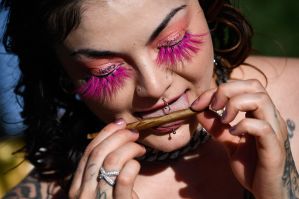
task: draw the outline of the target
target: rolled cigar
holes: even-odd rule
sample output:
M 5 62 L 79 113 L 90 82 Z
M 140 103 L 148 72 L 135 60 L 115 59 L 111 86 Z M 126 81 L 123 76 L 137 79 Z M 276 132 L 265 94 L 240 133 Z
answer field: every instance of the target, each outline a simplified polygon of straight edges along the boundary
M 170 114 L 164 115 L 162 116 L 149 118 L 145 119 L 135 122 L 127 124 L 127 129 L 135 129 L 139 131 L 151 128 L 157 126 L 172 122 L 179 120 L 184 119 L 196 114 L 197 112 L 194 111 L 189 108 L 182 110 L 173 112 Z M 87 139 L 91 139 L 95 138 L 98 133 L 87 134 Z

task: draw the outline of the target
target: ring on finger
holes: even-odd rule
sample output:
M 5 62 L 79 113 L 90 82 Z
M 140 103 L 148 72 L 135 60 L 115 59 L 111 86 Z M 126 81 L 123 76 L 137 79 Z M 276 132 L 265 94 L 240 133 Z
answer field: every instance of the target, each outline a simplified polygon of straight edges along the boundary
M 118 176 L 120 172 L 116 170 L 106 171 L 105 170 L 102 166 L 99 171 L 99 173 L 97 179 L 98 182 L 103 179 L 106 182 L 111 186 L 114 186 L 115 184 L 116 177 Z

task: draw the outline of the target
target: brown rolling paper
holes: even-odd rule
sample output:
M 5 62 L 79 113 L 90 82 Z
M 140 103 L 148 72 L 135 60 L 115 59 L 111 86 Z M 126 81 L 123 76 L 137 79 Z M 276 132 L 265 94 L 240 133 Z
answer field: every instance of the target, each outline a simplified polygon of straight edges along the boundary
M 170 114 L 164 115 L 162 116 L 149 118 L 145 119 L 135 122 L 127 124 L 127 129 L 135 129 L 139 131 L 140 131 L 151 128 L 157 126 L 172 122 L 183 119 L 187 118 L 197 113 L 188 108 L 183 110 L 173 112 Z M 86 138 L 91 139 L 95 138 L 98 133 L 91 133 L 93 134 L 88 134 Z

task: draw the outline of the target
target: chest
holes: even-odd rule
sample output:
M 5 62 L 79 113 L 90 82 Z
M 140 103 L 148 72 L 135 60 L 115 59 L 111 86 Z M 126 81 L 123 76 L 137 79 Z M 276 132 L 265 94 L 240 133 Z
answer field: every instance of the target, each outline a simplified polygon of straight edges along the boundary
M 151 198 L 164 199 L 165 197 L 175 199 L 187 198 L 206 199 L 238 199 L 243 198 L 244 189 L 239 184 L 232 174 L 230 167 L 227 161 L 226 154 L 217 143 L 205 143 L 204 149 L 201 149 L 199 153 L 180 161 L 166 168 L 160 168 L 161 171 L 156 174 L 145 174 L 148 172 L 140 172 L 144 173 L 138 177 L 135 185 L 136 191 L 140 198 L 145 198 L 143 199 Z

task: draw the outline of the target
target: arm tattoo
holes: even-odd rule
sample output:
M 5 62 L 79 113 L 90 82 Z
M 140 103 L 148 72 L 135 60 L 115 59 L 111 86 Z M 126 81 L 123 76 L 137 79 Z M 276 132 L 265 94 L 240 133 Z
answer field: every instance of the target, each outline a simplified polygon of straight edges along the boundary
M 293 120 L 287 119 L 286 123 L 287 121 L 288 134 L 289 138 L 293 138 L 294 134 L 295 126 L 295 124 Z
M 40 182 L 31 176 L 29 176 L 21 183 L 5 196 L 4 197 L 3 199 L 18 199 L 22 198 L 31 199 L 42 199 L 41 189 L 41 185 Z
M 287 189 L 288 193 L 288 198 L 291 199 L 299 199 L 299 175 L 292 156 L 289 139 L 287 138 L 285 142 L 286 158 L 285 166 L 284 170 L 284 174 L 282 178 L 284 185 Z M 293 131 L 295 130 L 295 123 L 290 120 L 288 120 L 287 123 L 288 127 L 288 131 L 289 137 L 291 137 L 290 135 L 293 135 Z
M 107 199 L 107 195 L 105 191 L 101 192 L 98 188 L 97 192 L 96 199 Z

